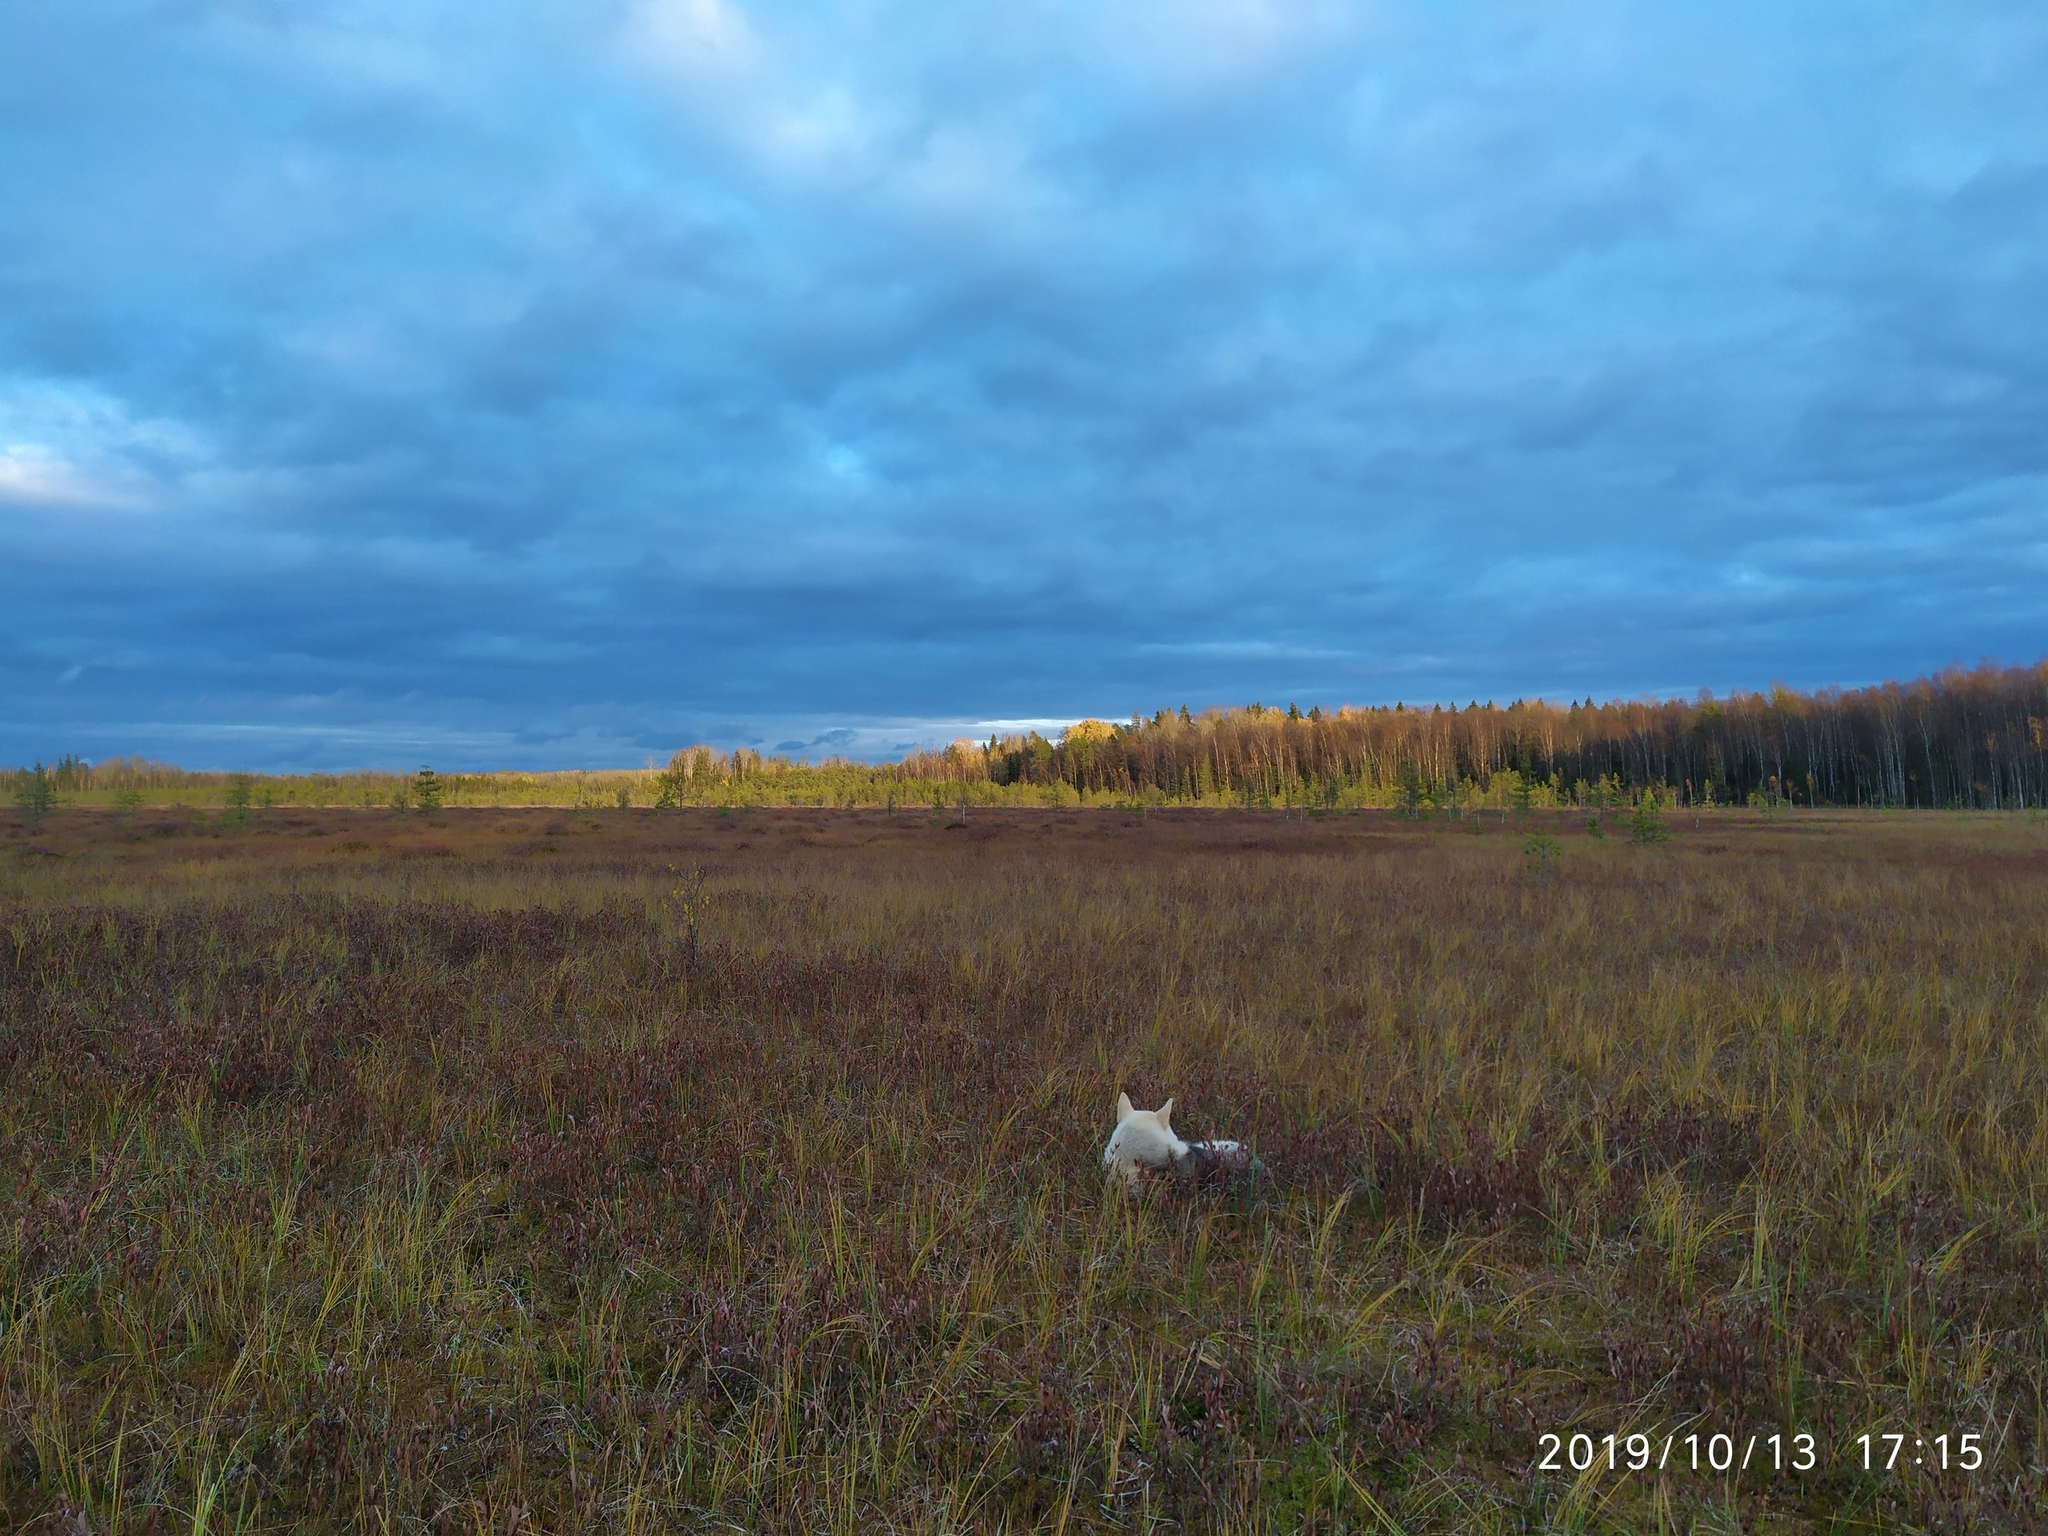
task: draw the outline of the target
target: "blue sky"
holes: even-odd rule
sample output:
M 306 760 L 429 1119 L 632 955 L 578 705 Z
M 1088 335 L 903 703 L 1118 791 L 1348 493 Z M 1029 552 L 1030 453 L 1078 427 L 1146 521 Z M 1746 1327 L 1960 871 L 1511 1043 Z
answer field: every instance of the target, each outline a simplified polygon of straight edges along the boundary
M 1277 0 L 865 3 L 14 0 L 0 9 L 0 760 L 142 751 L 198 767 L 565 766 L 637 763 L 691 741 L 880 755 L 958 734 L 1179 705 L 1627 695 L 1847 683 L 2048 652 L 2048 21 L 2039 5 L 1286 4 Z

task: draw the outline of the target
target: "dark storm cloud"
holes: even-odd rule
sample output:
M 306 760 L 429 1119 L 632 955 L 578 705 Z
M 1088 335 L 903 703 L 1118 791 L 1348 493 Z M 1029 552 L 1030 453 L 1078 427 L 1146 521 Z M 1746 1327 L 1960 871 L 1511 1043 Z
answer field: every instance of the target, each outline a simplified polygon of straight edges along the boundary
M 0 757 L 147 750 L 202 764 L 629 762 L 699 737 L 824 753 L 1173 702 L 1454 698 L 1843 682 L 2043 649 L 2048 486 L 2048 27 L 2031 8 L 1868 9 L 1343 7 L 1236 0 L 898 9 L 659 0 L 607 7 L 188 4 L 25 4 L 0 12 Z

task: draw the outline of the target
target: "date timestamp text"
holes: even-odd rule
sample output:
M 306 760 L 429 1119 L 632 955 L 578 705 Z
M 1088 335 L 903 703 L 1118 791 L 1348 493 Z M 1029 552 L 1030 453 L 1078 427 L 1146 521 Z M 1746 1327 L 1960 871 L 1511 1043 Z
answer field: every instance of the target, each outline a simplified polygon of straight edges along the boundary
M 1705 1474 L 1806 1473 L 1822 1469 L 1829 1460 L 1814 1433 L 1767 1430 L 1753 1432 L 1631 1433 L 1545 1433 L 1539 1436 L 1536 1470 L 1558 1472 L 1685 1472 Z M 1866 1433 L 1849 1442 L 1850 1453 L 1833 1461 L 1871 1472 L 1901 1472 L 1911 1469 L 1976 1472 L 1986 1465 L 1982 1432 L 1966 1432 L 1918 1437 L 1903 1433 Z

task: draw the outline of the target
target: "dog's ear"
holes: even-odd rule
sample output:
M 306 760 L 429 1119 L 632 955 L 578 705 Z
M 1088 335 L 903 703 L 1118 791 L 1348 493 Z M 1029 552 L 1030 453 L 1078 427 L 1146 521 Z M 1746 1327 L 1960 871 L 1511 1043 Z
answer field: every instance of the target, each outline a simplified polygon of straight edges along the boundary
M 1117 1102 L 1117 1116 L 1119 1123 L 1128 1118 L 1134 1113 L 1134 1109 L 1127 1093 L 1120 1093 Z
M 1156 1113 L 1159 1124 L 1164 1129 L 1170 1130 L 1170 1118 L 1174 1103 L 1173 1098 L 1169 1097 Z

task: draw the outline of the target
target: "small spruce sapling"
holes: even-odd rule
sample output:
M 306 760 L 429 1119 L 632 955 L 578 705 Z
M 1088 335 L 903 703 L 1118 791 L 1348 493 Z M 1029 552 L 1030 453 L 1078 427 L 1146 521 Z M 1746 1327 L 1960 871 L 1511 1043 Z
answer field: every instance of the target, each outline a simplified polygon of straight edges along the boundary
M 31 770 L 17 773 L 17 782 L 13 798 L 15 804 L 23 813 L 33 831 L 39 831 L 43 820 L 55 805 L 54 781 L 39 760 Z
M 445 792 L 444 782 L 431 768 L 423 765 L 414 779 L 412 785 L 412 797 L 422 815 L 433 815 L 442 808 Z
M 682 805 L 686 797 L 690 775 L 686 755 L 679 751 L 672 756 L 668 767 L 656 777 L 653 805 L 656 810 L 676 809 Z
M 1635 844 L 1652 844 L 1668 840 L 1671 834 L 1662 817 L 1661 797 L 1656 791 L 1649 791 L 1641 798 L 1632 814 L 1630 841 Z

